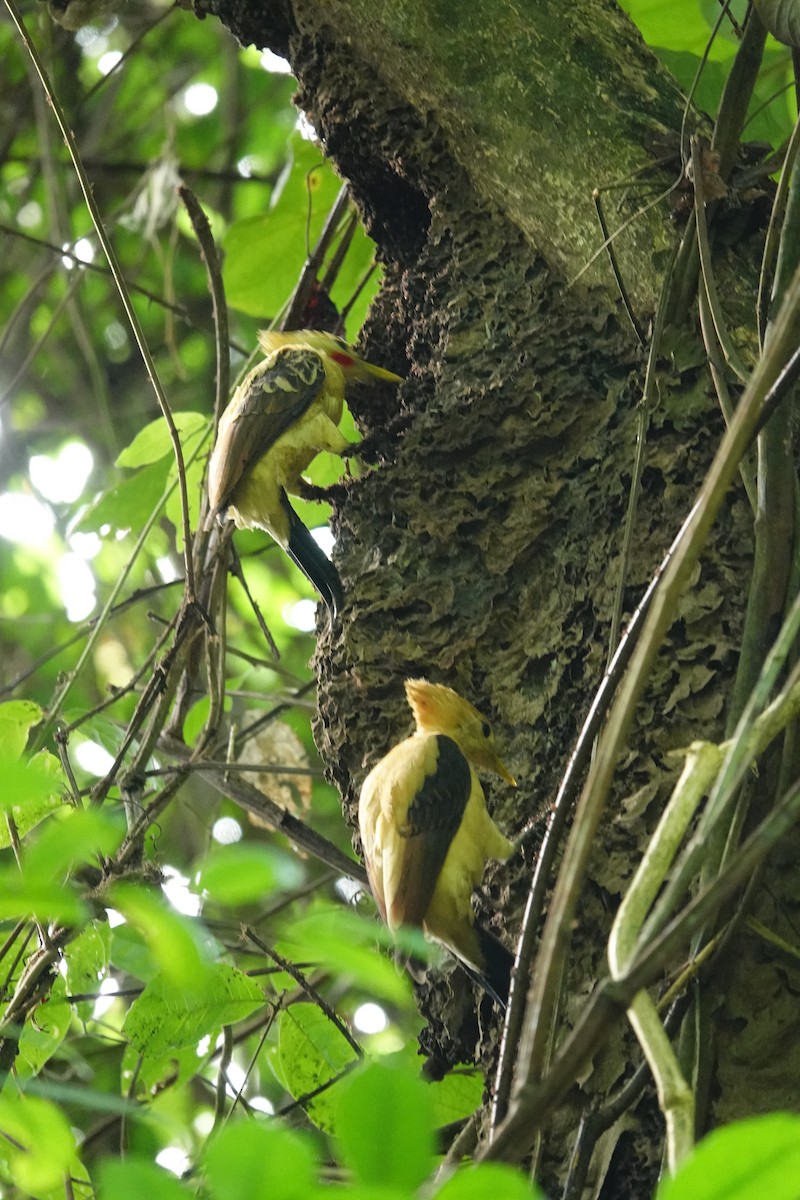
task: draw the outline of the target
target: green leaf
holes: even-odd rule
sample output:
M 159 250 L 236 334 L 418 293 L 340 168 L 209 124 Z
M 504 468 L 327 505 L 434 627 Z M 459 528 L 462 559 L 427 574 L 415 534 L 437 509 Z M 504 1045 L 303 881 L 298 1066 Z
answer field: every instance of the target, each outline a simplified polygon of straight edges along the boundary
M 657 1193 L 657 1200 L 787 1200 L 797 1200 L 800 1195 L 800 1117 L 786 1113 L 776 1113 L 734 1123 L 714 1131 L 701 1141 L 673 1178 L 664 1181 Z
M 705 48 L 712 28 L 700 4 L 690 4 L 681 6 L 681 20 L 675 20 L 676 12 L 673 0 L 621 0 L 621 6 L 630 16 L 649 45 L 653 47 L 690 52 L 698 56 Z M 724 24 L 720 36 L 716 37 L 708 50 L 710 57 L 728 59 L 733 56 L 734 47 Z
M 35 1195 L 60 1186 L 63 1190 L 64 1177 L 74 1170 L 77 1162 L 75 1140 L 66 1117 L 54 1103 L 38 1097 L 20 1095 L 15 1091 L 0 1097 L 0 1125 L 4 1136 L 0 1141 L 3 1157 L 13 1180 L 23 1193 Z
M 378 1187 L 355 1183 L 347 1185 L 347 1190 L 342 1192 L 342 1200 L 413 1200 L 408 1191 L 387 1185 Z M 311 1190 L 307 1195 L 307 1200 L 330 1200 L 330 1187 L 323 1185 Z
M 111 940 L 110 961 L 118 969 L 144 982 L 151 979 L 159 972 L 159 964 L 142 930 L 126 922 L 111 929 Z
M 336 1027 L 315 1004 L 298 1003 L 280 1014 L 278 1054 L 281 1075 L 290 1094 L 297 1100 L 332 1080 L 356 1060 L 355 1052 Z M 337 1104 L 341 1089 L 339 1081 L 303 1106 L 310 1119 L 323 1130 L 331 1132 L 335 1129 Z
M 0 871 L 0 918 L 34 918 L 42 922 L 61 921 L 71 924 L 78 924 L 86 918 L 87 912 L 73 888 L 52 880 L 43 881 L 27 877 L 14 867 Z
M 331 292 L 331 297 L 334 303 L 340 310 L 349 303 L 375 260 L 375 244 L 359 223 L 356 229 L 346 256 Z M 348 312 L 345 332 L 346 340 L 354 340 L 363 325 L 369 306 L 379 290 L 382 277 L 382 269 L 376 267 L 369 280 Z
M 208 696 L 204 696 L 191 706 L 184 720 L 182 735 L 187 745 L 192 745 L 203 729 L 208 718 L 210 710 L 210 700 Z
M 545 1200 L 543 1193 L 518 1170 L 505 1164 L 488 1163 L 461 1168 L 437 1193 L 437 1200 L 484 1200 L 488 1196 L 494 1200 Z
M 128 1157 L 124 1160 L 102 1159 L 98 1167 L 98 1200 L 186 1200 L 197 1195 L 194 1187 L 184 1185 L 171 1173 L 142 1158 Z
M 150 1057 L 158 1057 L 173 1049 L 195 1046 L 206 1036 L 214 1034 L 224 1025 L 233 1024 L 247 1017 L 264 1003 L 264 996 L 259 986 L 242 972 L 226 964 L 214 964 L 205 971 L 199 986 L 187 987 L 178 986 L 163 974 L 152 980 L 131 1006 L 124 1022 L 123 1033 L 140 1052 Z
M 142 933 L 154 957 L 169 980 L 177 986 L 187 988 L 197 987 L 204 981 L 211 959 L 210 952 L 198 924 L 172 909 L 162 897 L 144 888 L 128 884 L 118 884 L 111 891 L 113 906 Z
M 73 526 L 74 532 L 101 532 L 107 527 L 114 531 L 133 529 L 137 531 L 145 524 L 163 497 L 166 488 L 170 465 L 169 461 L 165 460 L 153 464 L 118 482 L 97 497 L 81 515 Z
M 447 1125 L 471 1115 L 481 1104 L 483 1099 L 484 1081 L 483 1074 L 477 1069 L 464 1066 L 458 1071 L 451 1071 L 441 1080 L 429 1085 L 433 1103 L 434 1123 L 437 1127 Z
M 198 1055 L 196 1043 L 189 1047 L 179 1048 L 172 1047 L 160 1055 L 143 1054 L 130 1042 L 123 1052 L 120 1074 L 120 1083 L 126 1096 L 141 1103 L 149 1111 L 155 1097 L 159 1097 L 167 1093 L 177 1097 L 181 1088 L 197 1077 L 203 1066 L 203 1057 Z
M 23 873 L 43 881 L 52 880 L 58 881 L 77 863 L 90 862 L 97 854 L 110 855 L 117 849 L 125 833 L 124 822 L 118 815 L 92 810 L 76 810 L 64 805 L 58 815 L 27 845 L 23 854 Z
M 236 222 L 230 227 L 224 241 L 225 257 L 223 274 L 228 305 L 257 317 L 274 316 L 290 297 L 307 253 L 307 241 L 314 245 L 341 186 L 341 182 L 316 147 L 296 135 L 291 142 L 292 164 L 275 203 L 268 213 Z
M 47 999 L 37 1007 L 31 1019 L 24 1023 L 19 1041 L 19 1055 L 17 1070 L 20 1079 L 25 1080 L 38 1074 L 56 1052 L 68 1033 L 71 1022 L 71 1010 L 66 998 L 67 990 L 64 977 L 58 976 Z
M 66 982 L 68 992 L 72 995 L 97 992 L 102 978 L 108 966 L 111 931 L 106 921 L 94 920 L 87 925 L 80 935 L 65 948 L 64 956 L 66 963 Z M 77 1002 L 75 1006 L 78 1015 L 82 1021 L 89 1020 L 93 1012 L 95 1001 L 91 999 Z
M 43 712 L 38 704 L 27 700 L 14 700 L 0 704 L 0 754 L 10 759 L 21 757 L 25 749 L 30 729 L 41 721 Z
M 35 916 L 41 920 L 61 920 L 76 923 L 85 918 L 84 907 L 72 885 L 66 882 L 69 873 L 76 863 L 88 861 L 98 853 L 111 854 L 120 842 L 123 831 L 121 823 L 105 813 L 65 809 L 33 840 L 29 840 L 23 848 L 21 870 L 14 866 L 0 872 L 0 916 Z
M 262 900 L 276 890 L 298 887 L 304 879 L 304 871 L 296 860 L 269 847 L 250 843 L 212 846 L 200 872 L 197 888 L 219 904 L 236 905 Z
M 22 839 L 51 812 L 61 807 L 65 782 L 60 762 L 49 751 L 41 750 L 30 759 L 21 759 L 15 754 L 0 753 L 0 777 L 3 781 L 2 795 L 0 799 L 0 849 L 11 845 L 11 832 L 4 813 L 9 814 L 13 820 L 18 837 Z
M 306 916 L 296 921 L 286 930 L 287 956 L 328 966 L 339 976 L 345 976 L 375 997 L 409 1009 L 413 1006 L 409 982 L 391 960 L 375 952 L 375 941 L 392 937 L 374 922 L 341 907 L 318 905 Z
M 206 1177 L 215 1200 L 299 1200 L 305 1200 L 314 1182 L 315 1164 L 313 1152 L 307 1141 L 289 1130 L 274 1124 L 270 1125 L 242 1120 L 223 1129 L 208 1145 L 203 1161 Z
M 173 444 L 165 417 L 160 417 L 151 422 L 138 432 L 133 440 L 117 457 L 115 465 L 119 467 L 133 468 L 149 465 L 173 453 Z M 173 414 L 173 421 L 179 433 L 182 446 L 187 442 L 189 438 L 208 426 L 209 420 L 208 416 L 198 412 L 186 411 Z
M 432 1169 L 434 1161 L 434 1130 L 431 1098 L 427 1085 L 416 1075 L 405 1069 L 380 1063 L 372 1063 L 347 1082 L 340 1096 L 336 1127 L 344 1161 L 364 1184 L 395 1186 L 412 1190 L 419 1186 Z

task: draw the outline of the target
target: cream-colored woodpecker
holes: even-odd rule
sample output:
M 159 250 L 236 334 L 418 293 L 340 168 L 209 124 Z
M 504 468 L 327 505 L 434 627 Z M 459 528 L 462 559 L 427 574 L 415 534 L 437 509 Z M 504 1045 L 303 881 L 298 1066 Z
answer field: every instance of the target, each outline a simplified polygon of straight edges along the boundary
M 381 915 L 393 931 L 404 925 L 421 927 L 427 935 L 445 945 L 501 1004 L 507 1003 L 513 957 L 496 937 L 473 923 L 472 891 L 480 882 L 489 859 L 506 860 L 514 848 L 489 816 L 476 767 L 494 772 L 514 787 L 515 782 L 496 752 L 491 725 L 469 702 L 447 687 L 418 679 L 405 681 L 406 695 L 416 722 L 416 732 L 393 747 L 372 769 L 362 785 L 359 808 L 360 835 L 370 884 Z
M 216 442 L 209 461 L 208 489 L 211 514 L 231 517 L 238 528 L 260 528 L 270 533 L 301 569 L 334 615 L 342 604 L 342 588 L 338 573 L 291 507 L 286 493 L 297 494 L 302 488 L 301 474 L 323 449 L 344 456 L 351 448 L 339 429 L 346 386 L 353 381 L 383 380 L 398 383 L 401 377 L 361 359 L 343 340 L 323 331 L 306 330 L 293 332 L 261 331 L 258 341 L 266 356 L 243 380 L 220 419 Z

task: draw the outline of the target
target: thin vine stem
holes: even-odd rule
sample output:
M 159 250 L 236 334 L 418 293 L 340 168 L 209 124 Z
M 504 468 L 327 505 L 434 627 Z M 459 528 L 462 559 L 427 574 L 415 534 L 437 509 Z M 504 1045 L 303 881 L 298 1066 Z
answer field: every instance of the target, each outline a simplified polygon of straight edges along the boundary
M 128 289 L 116 252 L 107 232 L 89 180 L 82 162 L 75 138 L 53 88 L 45 66 L 13 0 L 3 0 L 27 51 L 65 143 L 99 242 L 105 254 L 147 373 L 168 428 L 176 461 L 181 500 L 184 558 L 186 585 L 190 595 L 194 595 L 194 578 L 191 554 L 191 540 L 188 499 L 184 460 L 180 437 Z

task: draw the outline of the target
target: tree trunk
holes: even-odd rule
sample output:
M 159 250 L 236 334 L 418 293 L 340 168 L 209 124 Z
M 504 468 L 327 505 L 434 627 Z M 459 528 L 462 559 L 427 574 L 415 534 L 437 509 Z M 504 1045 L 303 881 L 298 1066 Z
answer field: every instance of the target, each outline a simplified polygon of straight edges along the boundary
M 527 831 L 518 854 L 488 875 L 477 905 L 510 945 L 518 931 L 543 821 L 605 666 L 640 422 L 644 359 L 602 253 L 585 273 L 602 240 L 591 200 L 592 189 L 651 167 L 647 180 L 668 188 L 680 173 L 677 161 L 656 172 L 649 147 L 678 137 L 684 100 L 622 12 L 607 0 L 521 6 L 486 0 L 377 4 L 372 0 L 296 0 L 294 5 L 205 2 L 243 40 L 287 54 L 300 81 L 299 102 L 350 187 L 385 266 L 385 285 L 365 328 L 371 358 L 407 375 L 398 395 L 352 397 L 355 418 L 378 445 L 382 465 L 349 486 L 335 513 L 336 558 L 348 596 L 343 621 L 320 635 L 318 743 L 353 824 L 359 787 L 370 765 L 411 728 L 401 681 L 420 674 L 455 687 L 492 717 L 499 746 L 520 787 L 490 786 L 489 807 L 509 837 Z M 642 698 L 581 899 L 556 1037 L 560 1042 L 601 974 L 610 920 L 682 763 L 669 755 L 697 738 L 722 738 L 751 570 L 752 511 L 742 488 L 731 493 Z M 648 415 L 643 475 L 624 590 L 624 611 L 630 614 L 688 511 L 723 430 L 695 321 L 670 329 L 659 365 L 657 401 Z M 778 966 L 743 932 L 728 949 L 725 968 L 703 978 L 716 1037 L 702 1125 L 779 1105 L 795 1071 L 770 1044 L 792 1012 Z M 580 1113 L 615 1090 L 642 1059 L 622 1017 L 546 1130 L 539 1178 L 552 1195 L 560 1194 Z M 599 1142 L 591 1185 L 616 1198 L 648 1195 L 660 1168 L 664 1130 L 650 1091 Z M 425 1050 L 447 1061 L 494 1060 L 499 1034 L 486 1001 L 477 1022 L 471 986 L 456 971 L 427 988 Z M 671 248 L 681 235 L 664 202 L 639 213 L 616 243 L 624 279 L 643 326 L 652 316 Z M 753 236 L 717 256 L 733 328 L 752 303 L 760 242 Z M 614 226 L 646 204 L 634 185 Z M 733 1033 L 746 1026 L 752 1035 L 733 1046 Z M 768 1022 L 758 1007 L 770 996 Z

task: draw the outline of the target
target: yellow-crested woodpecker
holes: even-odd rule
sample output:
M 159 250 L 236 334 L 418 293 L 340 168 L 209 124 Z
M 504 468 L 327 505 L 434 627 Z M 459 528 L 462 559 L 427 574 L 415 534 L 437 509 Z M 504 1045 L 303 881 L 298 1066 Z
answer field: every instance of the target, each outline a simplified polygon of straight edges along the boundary
M 416 722 L 416 732 L 392 748 L 373 768 L 362 785 L 359 808 L 360 833 L 369 880 L 379 911 L 392 931 L 403 925 L 421 927 L 427 935 L 444 944 L 503 1006 L 508 999 L 512 954 L 489 932 L 475 925 L 471 899 L 490 859 L 506 860 L 514 848 L 488 815 L 484 795 L 475 767 L 493 771 L 514 787 L 515 782 L 495 750 L 491 726 L 473 706 L 449 688 L 419 679 L 406 681 L 405 692 Z
M 258 341 L 266 356 L 242 381 L 221 418 L 209 464 L 208 487 L 211 514 L 231 517 L 238 528 L 261 528 L 270 533 L 305 574 L 334 615 L 342 604 L 342 588 L 338 573 L 290 505 L 287 493 L 298 494 L 302 473 L 323 449 L 343 456 L 351 447 L 337 427 L 342 416 L 345 387 L 352 381 L 383 380 L 398 383 L 401 377 L 360 359 L 344 341 L 326 332 L 306 330 L 293 332 L 261 331 Z

